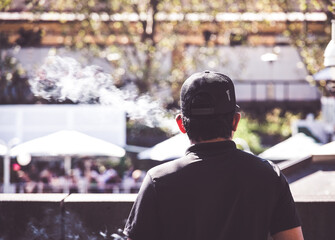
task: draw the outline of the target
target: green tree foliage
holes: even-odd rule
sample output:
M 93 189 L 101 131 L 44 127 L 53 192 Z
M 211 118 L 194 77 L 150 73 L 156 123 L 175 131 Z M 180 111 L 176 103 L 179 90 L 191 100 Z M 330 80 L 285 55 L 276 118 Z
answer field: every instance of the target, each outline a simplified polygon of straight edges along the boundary
M 215 17 L 221 12 L 236 13 L 244 13 L 249 12 L 256 13 L 325 11 L 329 20 L 333 17 L 334 11 L 333 1 L 299 0 L 292 1 L 284 0 L 261 0 L 241 1 L 227 0 L 223 1 L 215 0 L 211 1 L 193 0 L 65 0 L 46 1 L 35 0 L 26 2 L 24 10 L 40 14 L 47 12 L 72 13 L 77 21 L 62 20 L 63 26 L 62 32 L 64 39 L 64 44 L 70 48 L 83 50 L 106 59 L 114 68 L 112 74 L 119 87 L 125 86 L 130 82 L 134 83 L 140 93 L 147 93 L 158 98 L 166 98 L 164 102 L 177 106 L 180 85 L 186 76 L 188 64 L 192 64 L 183 57 L 184 37 L 191 34 L 200 35 L 198 31 L 203 31 L 204 45 L 209 51 L 199 51 L 197 57 L 205 56 L 216 44 L 215 37 L 219 34 L 229 34 L 228 41 L 232 44 L 246 44 L 248 35 L 257 34 L 260 30 L 261 25 L 273 27 L 276 22 L 261 22 L 234 21 L 226 24 L 221 24 L 217 22 Z M 323 51 L 329 40 L 329 33 L 326 37 L 311 34 L 308 22 L 298 23 L 287 21 L 285 30 L 282 34 L 290 37 L 292 43 L 300 49 L 302 59 L 311 75 L 323 68 Z M 18 44 L 23 45 L 27 43 L 27 37 L 32 41 L 28 45 L 34 45 L 44 33 L 38 29 L 34 32 L 22 32 Z M 206 20 L 194 19 L 191 21 L 185 18 L 185 14 L 204 13 L 211 17 Z M 172 54 L 173 61 L 172 66 L 167 67 L 168 71 L 162 72 L 165 63 L 161 60 L 169 54 Z M 181 14 L 182 18 L 170 19 L 165 21 L 159 20 L 165 14 Z M 213 25 L 212 29 L 199 30 L 201 24 L 205 24 L 207 20 Z M 0 5 L 0 10 L 7 10 L 11 1 L 3 0 Z M 169 94 L 161 95 L 162 89 L 167 89 Z M 324 29 L 330 33 L 330 23 Z
M 261 116 L 254 116 L 250 114 L 243 114 L 241 119 L 237 130 L 234 136 L 236 138 L 241 138 L 245 140 L 248 144 L 250 148 L 253 153 L 258 154 L 262 152 L 267 148 L 276 144 L 290 137 L 292 133 L 291 126 L 293 122 L 302 117 L 300 113 L 284 112 L 279 109 L 275 109 L 268 112 Z
M 17 59 L 11 56 L 7 55 L 8 56 L 2 56 L 0 68 L 0 102 L 7 104 L 16 104 L 31 103 L 36 100 L 32 94 L 30 88 L 27 77 L 25 75 L 25 71 L 19 63 L 18 65 Z
M 7 6 L 8 8 L 10 4 L 11 4 L 12 0 L 0 0 L 0 11 L 6 10 Z
M 45 6 L 45 8 L 58 12 L 70 11 L 80 15 L 83 20 L 78 24 L 73 24 L 64 22 L 64 36 L 67 36 L 67 45 L 72 48 L 79 49 L 86 49 L 98 56 L 106 58 L 115 69 L 112 74 L 120 87 L 132 81 L 136 85 L 140 93 L 155 93 L 155 87 L 162 85 L 166 86 L 164 80 L 170 78 L 176 74 L 171 74 L 174 69 L 164 74 L 161 71 L 160 61 L 164 54 L 172 52 L 176 45 L 176 36 L 172 30 L 174 23 L 169 23 L 172 27 L 164 26 L 165 31 L 160 31 L 161 36 L 157 36 L 157 29 L 163 26 L 158 25 L 156 18 L 157 13 L 168 7 L 168 11 L 173 11 L 175 2 L 174 0 L 170 6 L 170 1 L 153 0 L 145 1 L 131 1 L 127 0 L 115 1 L 88 0 L 84 1 L 60 1 L 55 1 L 49 6 Z M 122 20 L 117 20 L 107 21 L 112 15 L 119 16 Z M 37 9 L 41 7 L 37 2 L 31 9 Z M 43 7 L 38 9 L 40 12 L 44 11 Z
M 28 7 L 31 12 L 42 13 L 47 11 L 62 12 L 70 12 L 81 16 L 79 24 L 64 21 L 64 30 L 65 44 L 72 48 L 88 50 L 98 56 L 103 57 L 114 67 L 113 76 L 120 87 L 132 82 L 136 85 L 140 93 L 149 93 L 154 96 L 163 88 L 171 90 L 172 99 L 167 99 L 167 101 L 177 102 L 178 92 L 181 82 L 185 79 L 185 69 L 189 63 L 181 56 L 173 61 L 171 68 L 166 72 L 162 72 L 162 58 L 168 54 L 183 47 L 182 37 L 186 33 L 199 32 L 200 20 L 189 21 L 185 19 L 178 20 L 158 21 L 160 14 L 183 14 L 192 13 L 205 13 L 213 17 L 209 21 L 216 24 L 215 16 L 221 12 L 241 13 L 246 12 L 286 12 L 328 11 L 329 15 L 333 10 L 333 4 L 329 1 L 304 1 L 270 0 L 236 1 L 231 0 L 221 1 L 216 0 L 212 1 L 190 0 L 186 1 L 178 0 L 122 0 L 118 1 L 110 0 L 57 0 L 55 1 L 29 1 Z M 329 39 L 319 38 L 310 34 L 308 28 L 307 23 L 303 23 L 303 27 L 288 21 L 284 35 L 289 36 L 295 46 L 299 47 L 303 60 L 312 75 L 322 67 L 322 51 Z M 223 27 L 217 23 L 217 29 L 203 31 L 206 44 L 210 43 L 211 33 L 231 32 L 230 38 L 231 44 L 246 44 L 245 37 L 250 33 L 257 34 L 260 23 L 254 22 L 236 21 Z M 120 19 L 111 19 L 111 16 L 116 16 Z M 273 25 L 272 21 L 264 24 Z

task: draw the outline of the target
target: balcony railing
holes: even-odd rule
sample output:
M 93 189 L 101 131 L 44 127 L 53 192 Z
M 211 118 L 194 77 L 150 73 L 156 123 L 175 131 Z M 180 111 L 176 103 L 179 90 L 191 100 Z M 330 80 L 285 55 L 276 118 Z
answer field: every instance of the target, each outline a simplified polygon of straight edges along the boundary
M 111 234 L 124 226 L 125 222 L 137 194 L 30 194 L 0 194 L 0 239 L 107 239 Z M 335 196 L 321 197 L 323 196 L 307 197 L 300 196 L 295 199 L 297 208 L 302 222 L 305 240 L 326 240 L 333 239 L 335 235 L 335 230 L 334 226 L 335 218 Z

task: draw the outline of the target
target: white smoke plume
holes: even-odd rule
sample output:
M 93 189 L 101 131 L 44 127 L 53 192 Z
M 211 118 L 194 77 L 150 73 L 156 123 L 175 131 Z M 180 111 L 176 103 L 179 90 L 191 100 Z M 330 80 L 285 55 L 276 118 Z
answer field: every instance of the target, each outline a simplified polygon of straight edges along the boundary
M 88 104 L 92 103 L 99 104 L 108 105 L 125 110 L 130 118 L 140 120 L 151 127 L 166 123 L 166 113 L 158 100 L 153 101 L 149 95 L 138 96 L 136 90 L 121 90 L 114 85 L 114 81 L 111 75 L 105 72 L 101 67 L 93 65 L 91 66 L 82 66 L 79 62 L 74 59 L 69 57 L 49 56 L 41 67 L 37 71 L 34 77 L 30 79 L 31 91 L 37 96 L 50 100 L 64 101 L 68 99 L 75 103 Z

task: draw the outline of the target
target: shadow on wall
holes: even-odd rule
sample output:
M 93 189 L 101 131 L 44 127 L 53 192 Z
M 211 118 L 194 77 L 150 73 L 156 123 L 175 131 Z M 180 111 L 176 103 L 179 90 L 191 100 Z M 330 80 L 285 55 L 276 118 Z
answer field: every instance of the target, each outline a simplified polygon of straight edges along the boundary
M 120 196 L 117 194 L 73 194 L 69 195 L 63 194 L 4 194 L 0 196 L 0 239 L 16 239 L 14 240 L 33 239 L 45 240 L 53 239 L 57 240 L 80 239 L 88 239 L 92 240 L 105 239 L 111 239 L 111 234 L 117 232 L 117 228 L 122 228 L 128 215 L 134 200 L 136 196 L 131 194 L 123 194 Z

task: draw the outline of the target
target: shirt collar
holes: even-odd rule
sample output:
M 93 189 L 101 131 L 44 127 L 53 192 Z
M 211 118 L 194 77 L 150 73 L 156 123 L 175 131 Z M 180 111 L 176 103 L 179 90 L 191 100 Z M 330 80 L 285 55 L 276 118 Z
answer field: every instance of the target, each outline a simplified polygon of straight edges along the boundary
M 187 155 L 193 153 L 197 155 L 214 155 L 218 154 L 232 150 L 235 150 L 236 148 L 236 143 L 230 140 L 226 140 L 224 141 L 213 142 L 205 143 L 198 143 L 191 146 L 187 149 L 186 154 Z

